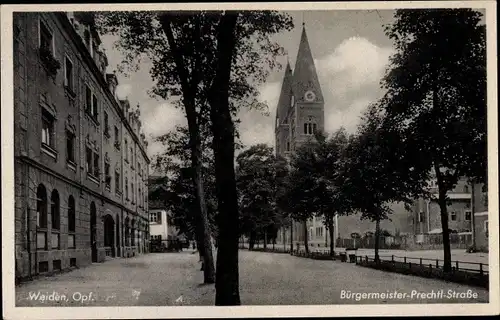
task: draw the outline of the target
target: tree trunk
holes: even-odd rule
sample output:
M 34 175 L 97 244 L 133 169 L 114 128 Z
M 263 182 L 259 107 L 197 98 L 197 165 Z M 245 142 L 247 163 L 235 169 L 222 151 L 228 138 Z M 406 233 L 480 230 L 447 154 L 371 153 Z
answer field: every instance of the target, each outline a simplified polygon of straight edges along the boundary
M 267 241 L 268 243 L 267 236 L 267 230 L 264 230 L 264 250 L 267 250 Z
M 211 236 L 210 231 L 210 227 L 208 219 L 202 176 L 201 147 L 201 140 L 199 136 L 199 131 L 197 127 L 190 129 L 192 154 L 191 159 L 194 170 L 193 181 L 195 185 L 196 197 L 199 208 L 199 215 L 197 220 L 200 225 L 199 231 L 203 249 L 204 277 L 204 283 L 215 283 L 215 271 L 213 257 Z
M 195 72 L 199 66 L 195 66 L 192 76 L 190 77 L 182 59 L 182 52 L 179 51 L 171 27 L 169 14 L 162 14 L 160 17 L 160 22 L 165 33 L 175 61 L 176 69 L 178 75 L 181 83 L 183 97 L 182 101 L 185 108 L 188 125 L 191 155 L 191 163 L 193 170 L 193 182 L 195 191 L 195 195 L 198 206 L 196 223 L 198 224 L 197 232 L 199 232 L 199 238 L 203 248 L 204 278 L 204 283 L 214 283 L 215 271 L 213 259 L 211 238 L 203 185 L 202 174 L 202 159 L 200 130 L 198 120 L 198 115 L 196 111 L 196 102 L 197 90 L 199 83 L 199 73 Z
M 448 222 L 448 217 L 446 199 L 446 191 L 444 187 L 440 170 L 438 165 L 435 163 L 434 167 L 436 174 L 437 181 L 438 185 L 438 195 L 439 193 L 438 201 L 440 209 L 441 218 L 442 234 L 444 257 L 443 272 L 451 272 L 451 251 L 449 231 Z
M 255 232 L 253 231 L 250 232 L 249 246 L 249 250 L 253 250 L 255 243 Z
M 330 218 L 328 222 L 329 224 L 328 228 L 330 239 L 330 256 L 332 256 L 332 258 L 335 254 L 334 244 L 335 239 L 334 238 L 334 232 L 333 221 L 333 217 Z
M 240 305 L 238 259 L 239 217 L 234 162 L 234 124 L 232 120 L 229 102 L 229 85 L 232 61 L 235 45 L 235 30 L 238 14 L 237 12 L 226 11 L 220 20 L 217 30 L 217 60 L 215 77 L 209 93 L 210 114 L 213 136 L 213 144 L 216 174 L 216 186 L 218 202 L 219 220 L 219 238 L 217 258 L 215 306 Z
M 291 219 L 290 236 L 290 253 L 293 253 L 294 248 L 293 245 L 293 219 Z
M 304 228 L 304 242 L 305 250 L 306 254 L 309 254 L 308 241 L 308 235 L 307 224 L 307 220 L 305 220 L 303 224 Z
M 380 261 L 379 255 L 380 237 L 380 219 L 378 218 L 376 219 L 375 238 L 375 262 L 378 264 Z
M 286 229 L 287 228 L 283 227 L 283 233 L 282 231 L 283 235 L 283 239 L 284 251 L 286 251 Z
M 202 233 L 197 231 L 195 234 L 195 239 L 197 248 L 199 253 L 200 261 L 204 261 L 204 248 L 203 243 L 200 239 L 200 234 Z

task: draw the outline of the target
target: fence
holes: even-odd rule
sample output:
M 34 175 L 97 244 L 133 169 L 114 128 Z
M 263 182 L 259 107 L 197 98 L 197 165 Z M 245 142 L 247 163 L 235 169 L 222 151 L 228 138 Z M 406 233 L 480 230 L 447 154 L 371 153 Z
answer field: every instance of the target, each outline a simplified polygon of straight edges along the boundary
M 443 241 L 442 234 L 422 234 L 418 235 L 392 236 L 380 236 L 379 247 L 381 249 L 394 249 L 417 250 L 435 250 L 443 248 Z M 341 248 L 354 248 L 373 249 L 375 246 L 375 237 L 364 237 L 355 239 L 349 238 L 338 238 L 336 242 L 336 247 Z M 472 245 L 472 233 L 450 233 L 450 245 L 452 249 L 466 249 Z
M 399 262 L 409 266 L 411 269 L 411 265 L 423 267 L 442 269 L 445 261 L 440 259 L 420 258 L 393 255 L 387 256 L 379 255 L 380 261 L 393 262 Z M 452 267 L 454 271 L 462 271 L 478 273 L 481 275 L 489 275 L 489 265 L 484 263 L 473 262 L 459 261 L 452 261 Z M 363 260 L 368 261 L 374 261 L 374 255 L 356 255 L 356 262 L 359 262 Z

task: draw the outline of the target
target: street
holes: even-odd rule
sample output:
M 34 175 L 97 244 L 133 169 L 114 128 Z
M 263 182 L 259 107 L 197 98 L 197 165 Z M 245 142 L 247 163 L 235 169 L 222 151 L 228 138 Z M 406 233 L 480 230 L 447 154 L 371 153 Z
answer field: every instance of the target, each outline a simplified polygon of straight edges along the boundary
M 286 254 L 277 254 L 240 250 L 240 297 L 243 305 L 287 305 L 332 304 L 427 303 L 467 303 L 488 302 L 488 293 L 486 289 L 472 287 L 430 279 L 385 272 L 334 261 L 321 261 L 294 257 Z M 17 307 L 30 306 L 164 306 L 187 305 L 209 306 L 214 304 L 215 285 L 202 285 L 203 274 L 199 269 L 198 255 L 190 252 L 180 253 L 161 253 L 149 254 L 127 259 L 115 259 L 50 277 L 45 277 L 23 284 L 16 288 L 16 303 Z M 397 291 L 397 295 L 388 296 Z M 388 294 L 385 298 L 379 294 Z

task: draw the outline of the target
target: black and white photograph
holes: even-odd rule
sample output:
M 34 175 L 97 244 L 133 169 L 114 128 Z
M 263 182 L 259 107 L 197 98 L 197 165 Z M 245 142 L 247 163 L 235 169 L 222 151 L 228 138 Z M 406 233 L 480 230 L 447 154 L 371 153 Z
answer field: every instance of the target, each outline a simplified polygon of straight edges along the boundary
M 148 4 L 12 5 L 2 7 L 2 225 L 4 318 L 8 319 L 224 317 L 377 315 L 470 315 L 499 314 L 499 253 L 496 4 L 490 1 L 436 2 L 376 2 Z

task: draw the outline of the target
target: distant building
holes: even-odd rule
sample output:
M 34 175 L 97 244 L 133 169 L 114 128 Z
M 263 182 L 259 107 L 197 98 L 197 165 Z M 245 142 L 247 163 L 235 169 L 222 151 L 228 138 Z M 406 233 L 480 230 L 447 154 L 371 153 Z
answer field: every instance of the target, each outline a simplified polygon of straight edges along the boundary
M 27 277 L 48 272 L 105 261 L 106 256 L 125 257 L 147 252 L 146 240 L 149 228 L 147 189 L 149 159 L 146 152 L 147 143 L 141 129 L 138 111 L 132 112 L 128 101 L 118 99 L 115 93 L 118 82 L 114 74 L 106 74 L 107 56 L 100 48 L 100 40 L 91 15 L 86 13 L 42 12 L 15 12 L 13 18 L 14 98 L 15 214 L 16 276 Z
M 172 215 L 166 206 L 166 201 L 170 195 L 170 193 L 165 184 L 165 178 L 156 176 L 151 176 L 149 181 L 149 193 L 148 195 L 150 204 L 149 211 L 150 240 L 158 240 L 162 241 L 177 240 L 181 236 L 178 229 L 172 222 Z

